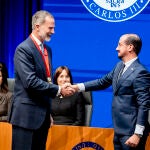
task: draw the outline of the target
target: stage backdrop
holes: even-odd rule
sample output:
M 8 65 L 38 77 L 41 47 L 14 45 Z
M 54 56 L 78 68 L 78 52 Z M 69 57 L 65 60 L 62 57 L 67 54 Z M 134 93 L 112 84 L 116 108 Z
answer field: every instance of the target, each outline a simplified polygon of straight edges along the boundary
M 117 23 L 107 22 L 99 19 L 94 16 L 85 8 L 80 0 L 71 1 L 69 0 L 44 0 L 43 8 L 51 12 L 54 16 L 56 20 L 56 26 L 55 33 L 52 38 L 52 39 L 48 44 L 52 47 L 53 53 L 53 61 L 54 69 L 61 65 L 67 65 L 71 69 L 73 76 L 74 82 L 81 82 L 90 80 L 98 78 L 110 71 L 119 60 L 117 57 L 116 47 L 120 36 L 125 33 L 136 33 L 140 35 L 143 41 L 143 47 L 140 56 L 141 61 L 150 69 L 149 55 L 150 57 L 149 43 L 150 29 L 149 31 L 150 23 L 150 4 L 139 14 L 135 17 L 127 21 Z M 93 92 L 93 112 L 91 126 L 96 127 L 112 127 L 111 110 L 112 92 L 111 87 L 103 91 Z
M 139 34 L 142 38 L 143 42 L 143 47 L 140 56 L 141 61 L 150 69 L 149 56 L 150 56 L 149 43 L 150 29 L 149 31 L 150 23 L 150 4 L 139 14 L 135 17 L 127 21 L 115 23 L 109 22 L 104 21 L 97 18 L 90 13 L 83 5 L 80 0 L 21 0 L 0 0 L 0 60 L 5 62 L 8 68 L 10 77 L 14 77 L 14 70 L 13 59 L 14 53 L 16 46 L 26 38 L 27 38 L 31 31 L 31 20 L 32 14 L 36 11 L 41 9 L 45 9 L 51 12 L 54 16 L 56 20 L 56 26 L 55 33 L 51 41 L 46 44 L 51 46 L 53 53 L 53 61 L 54 69 L 61 65 L 67 65 L 71 69 L 73 76 L 74 82 L 81 82 L 90 80 L 98 78 L 109 72 L 119 60 L 117 57 L 116 47 L 120 36 L 125 33 L 135 33 Z M 112 88 L 111 87 L 103 91 L 93 92 L 93 110 L 91 126 L 96 127 L 113 127 L 112 123 L 111 114 Z

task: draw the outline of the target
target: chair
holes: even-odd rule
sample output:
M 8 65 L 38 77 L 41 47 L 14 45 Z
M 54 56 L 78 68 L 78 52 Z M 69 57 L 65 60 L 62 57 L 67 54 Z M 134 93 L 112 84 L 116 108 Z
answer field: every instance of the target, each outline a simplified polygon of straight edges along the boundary
M 92 113 L 92 92 L 82 92 L 83 98 L 84 98 L 85 106 L 85 121 L 84 126 L 90 126 L 91 119 Z
M 7 79 L 8 85 L 8 87 L 9 91 L 13 93 L 14 92 L 14 88 L 15 80 L 14 78 L 9 78 Z

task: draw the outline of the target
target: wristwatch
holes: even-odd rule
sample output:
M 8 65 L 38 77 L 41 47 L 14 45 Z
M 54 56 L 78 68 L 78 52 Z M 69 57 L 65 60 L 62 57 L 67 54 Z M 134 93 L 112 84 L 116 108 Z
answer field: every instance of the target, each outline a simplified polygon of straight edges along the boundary
M 142 137 L 142 135 L 137 133 L 133 133 L 136 135 L 140 138 Z

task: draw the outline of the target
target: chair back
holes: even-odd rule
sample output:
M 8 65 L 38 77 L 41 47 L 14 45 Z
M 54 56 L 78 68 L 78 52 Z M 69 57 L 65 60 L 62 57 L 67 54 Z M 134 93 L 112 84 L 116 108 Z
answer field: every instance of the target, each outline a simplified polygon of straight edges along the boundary
M 13 93 L 14 92 L 14 88 L 15 80 L 14 78 L 9 78 L 7 79 L 8 85 L 8 87 L 9 91 Z
M 92 92 L 90 91 L 88 92 L 82 92 L 83 98 L 84 98 L 85 106 L 85 121 L 84 126 L 90 126 L 92 113 Z

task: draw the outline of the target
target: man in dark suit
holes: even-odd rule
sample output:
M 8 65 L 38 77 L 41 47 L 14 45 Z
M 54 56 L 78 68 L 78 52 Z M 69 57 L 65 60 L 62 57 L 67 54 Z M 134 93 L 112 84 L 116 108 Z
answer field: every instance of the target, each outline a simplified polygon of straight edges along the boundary
M 135 34 L 126 34 L 121 36 L 118 45 L 116 49 L 118 53 L 118 57 L 123 60 L 118 63 L 114 69 L 109 73 L 103 77 L 103 78 L 71 86 L 77 91 L 82 91 L 101 90 L 106 88 L 112 85 L 113 91 L 113 96 L 114 94 L 112 105 L 112 114 L 115 134 L 114 135 L 114 150 L 144 150 L 146 141 L 148 134 L 148 111 L 150 107 L 150 74 L 140 62 L 138 58 L 138 55 L 140 51 L 142 46 L 142 42 L 139 36 Z M 124 64 L 126 66 L 123 68 Z
M 15 78 L 14 97 L 9 118 L 9 121 L 12 125 L 12 150 L 45 150 L 46 141 L 49 127 L 50 127 L 50 101 L 51 101 L 50 97 L 53 98 L 57 95 L 61 94 L 65 96 L 68 95 L 73 94 L 74 90 L 68 89 L 64 86 L 60 86 L 56 85 L 51 82 L 51 59 L 52 55 L 51 50 L 48 46 L 44 45 L 44 41 L 49 41 L 53 33 L 54 35 L 55 22 L 54 18 L 49 12 L 45 11 L 38 11 L 33 15 L 32 20 L 32 31 L 31 35 L 16 48 L 14 59 L 15 71 Z

